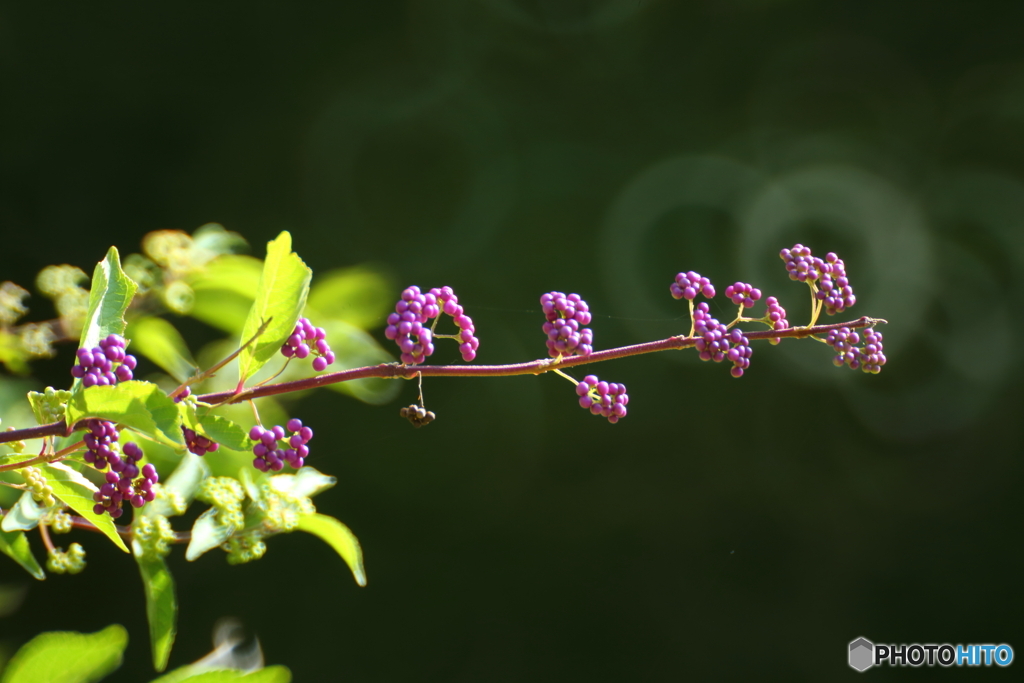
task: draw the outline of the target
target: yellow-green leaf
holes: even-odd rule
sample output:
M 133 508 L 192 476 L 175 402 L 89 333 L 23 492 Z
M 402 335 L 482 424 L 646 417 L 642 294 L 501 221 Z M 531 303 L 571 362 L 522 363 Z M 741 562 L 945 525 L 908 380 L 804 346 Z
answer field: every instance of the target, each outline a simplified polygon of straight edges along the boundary
M 45 574 L 32 553 L 24 531 L 0 531 L 0 551 L 7 555 L 20 565 L 37 580 L 45 580 Z
M 176 620 L 177 606 L 173 579 L 163 559 L 158 557 L 145 556 L 138 544 L 133 542 L 134 556 L 139 568 L 144 587 L 154 669 L 161 672 L 165 669 L 176 634 Z
M 89 307 L 80 340 L 80 347 L 92 348 L 98 345 L 99 341 L 111 334 L 123 335 L 125 330 L 124 314 L 138 287 L 122 270 L 116 247 L 111 247 L 104 260 L 99 262 L 94 271 L 90 292 Z
M 128 641 L 128 634 L 123 626 L 115 624 L 91 635 L 74 632 L 49 632 L 40 634 L 27 643 L 12 657 L 3 673 L 0 683 L 88 683 L 99 680 L 119 667 Z
M 266 321 L 270 321 L 268 327 L 254 343 L 244 348 L 239 357 L 239 374 L 241 383 L 247 380 L 278 352 L 286 339 L 290 336 L 305 305 L 312 273 L 306 264 L 291 249 L 291 235 L 283 231 L 277 238 L 269 243 L 263 270 L 254 300 L 241 334 L 241 342 L 246 343 Z
M 175 447 L 182 447 L 184 443 L 180 427 L 180 417 L 177 406 L 156 384 L 133 380 L 109 386 L 96 386 L 77 391 L 67 405 L 66 421 L 71 426 L 86 418 L 99 418 L 129 427 L 150 439 Z
M 348 565 L 358 585 L 366 586 L 366 577 L 361 548 L 357 538 L 350 529 L 338 520 L 329 516 L 317 513 L 309 515 L 304 515 L 299 518 L 297 529 L 316 535 L 330 545 L 342 558 Z
M 131 339 L 133 351 L 140 353 L 160 367 L 179 382 L 183 382 L 197 372 L 198 366 L 180 333 L 171 323 L 162 318 L 146 317 L 134 321 L 129 325 L 127 334 Z
M 61 463 L 51 463 L 39 468 L 51 488 L 55 497 L 73 509 L 80 515 L 89 521 L 125 552 L 130 552 L 118 534 L 113 521 L 107 514 L 97 515 L 93 510 L 94 503 L 93 494 L 98 490 L 90 481 L 76 471 Z

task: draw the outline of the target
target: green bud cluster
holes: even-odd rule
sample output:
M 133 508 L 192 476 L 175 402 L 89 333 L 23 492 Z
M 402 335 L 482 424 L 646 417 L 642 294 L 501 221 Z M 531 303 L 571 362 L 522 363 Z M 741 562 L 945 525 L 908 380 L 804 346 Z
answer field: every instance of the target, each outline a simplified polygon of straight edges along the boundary
M 166 556 L 170 550 L 169 544 L 174 540 L 175 535 L 168 518 L 162 515 L 138 515 L 133 525 L 133 546 L 142 557 L 157 558 Z
M 241 503 L 245 496 L 242 485 L 235 479 L 228 477 L 209 477 L 203 481 L 196 496 L 198 500 L 211 504 L 217 511 L 217 523 L 236 529 L 243 527 L 244 519 Z
M 24 304 L 24 299 L 30 295 L 28 291 L 12 282 L 8 281 L 0 284 L 0 327 L 7 327 L 12 325 L 29 310 Z
M 71 396 L 71 392 L 67 390 L 56 390 L 52 387 L 47 387 L 44 392 L 28 392 L 28 398 L 34 414 L 40 424 L 56 422 L 63 419 L 66 405 Z
M 82 288 L 79 283 L 88 280 L 85 272 L 74 266 L 65 264 L 48 266 L 39 273 L 36 280 L 36 286 L 42 293 L 53 301 L 66 333 L 76 336 L 81 329 L 88 311 L 89 299 L 89 290 Z
M 56 501 L 53 496 L 52 488 L 47 481 L 38 468 L 32 467 L 24 467 L 21 471 L 24 478 L 26 487 L 32 492 L 33 499 L 41 504 L 45 507 L 51 507 L 55 505 Z
M 271 533 L 291 532 L 297 528 L 300 517 L 315 513 L 315 507 L 311 499 L 304 496 L 294 496 L 278 491 L 267 485 L 262 492 L 262 506 L 266 515 L 263 521 L 264 527 Z
M 73 521 L 70 515 L 63 510 L 55 510 L 50 516 L 49 522 L 51 530 L 55 533 L 61 534 L 70 532 L 73 527 Z
M 50 358 L 57 354 L 52 345 L 58 340 L 53 327 L 50 323 L 28 323 L 19 327 L 19 336 L 22 349 L 32 357 L 43 358 Z
M 267 549 L 266 544 L 262 541 L 263 533 L 257 529 L 231 538 L 220 547 L 227 553 L 227 563 L 234 565 L 245 563 L 262 558 Z
M 156 499 L 165 502 L 171 510 L 173 515 L 182 515 L 188 510 L 188 503 L 184 497 L 177 491 L 168 488 L 157 482 L 153 487 Z
M 72 543 L 66 553 L 60 548 L 56 548 L 48 554 L 47 568 L 52 572 L 56 574 L 76 574 L 82 571 L 85 567 L 85 552 L 81 545 L 77 543 Z

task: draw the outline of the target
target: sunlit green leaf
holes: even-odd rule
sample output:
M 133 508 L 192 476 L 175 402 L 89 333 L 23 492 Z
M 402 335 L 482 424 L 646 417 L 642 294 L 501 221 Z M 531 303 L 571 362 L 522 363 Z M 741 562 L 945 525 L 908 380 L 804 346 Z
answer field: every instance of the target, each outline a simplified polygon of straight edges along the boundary
M 172 645 L 175 639 L 177 606 L 173 579 L 163 559 L 158 557 L 144 556 L 142 548 L 133 541 L 133 553 L 141 574 L 146 598 L 146 610 L 149 626 L 153 664 L 156 671 L 163 671 L 166 667 Z
M 193 317 L 232 334 L 240 334 L 250 311 L 264 265 L 260 260 L 247 256 L 236 256 L 226 255 L 214 260 L 203 269 L 195 273 L 189 281 L 195 294 L 195 300 L 189 314 Z
M 36 528 L 41 518 L 45 515 L 47 508 L 37 503 L 34 499 L 32 492 L 24 491 L 16 504 L 9 509 L 0 522 L 0 529 L 7 532 L 20 531 L 26 531 Z
M 111 334 L 123 335 L 125 331 L 124 314 L 136 291 L 136 285 L 122 270 L 117 249 L 111 246 L 104 260 L 99 262 L 94 271 L 90 292 L 89 308 L 80 339 L 80 347 L 92 348 L 97 346 L 100 340 Z
M 149 438 L 168 445 L 180 447 L 184 445 L 180 425 L 180 417 L 176 404 L 156 384 L 135 380 L 108 386 L 96 386 L 77 392 L 67 404 L 67 423 L 72 425 L 86 418 L 101 418 L 129 427 Z
M 277 238 L 269 243 L 263 270 L 254 301 L 241 334 L 242 343 L 247 342 L 267 320 L 270 325 L 254 343 L 243 349 L 239 357 L 239 380 L 244 382 L 259 370 L 270 358 L 274 356 L 294 329 L 295 324 L 305 305 L 312 271 L 291 249 L 291 235 L 283 231 Z
M 176 494 L 185 505 L 191 504 L 202 481 L 210 475 L 210 469 L 203 457 L 186 452 L 172 474 L 165 480 L 160 481 L 162 487 L 166 492 Z M 143 508 L 148 512 L 165 516 L 172 516 L 180 513 L 171 508 L 168 502 L 161 496 Z
M 247 672 L 231 669 L 208 670 L 192 665 L 187 665 L 158 678 L 150 683 L 289 683 L 292 679 L 290 671 L 284 666 L 269 666 L 258 670 Z
M 134 321 L 128 326 L 127 335 L 131 338 L 132 350 L 143 355 L 161 368 L 179 382 L 183 382 L 197 372 L 198 366 L 180 333 L 170 322 L 162 318 L 152 317 L 144 317 Z
M 127 645 L 128 635 L 123 626 L 114 624 L 94 634 L 83 634 L 75 632 L 49 632 L 38 635 L 18 650 L 9 662 L 1 678 L 0 683 L 88 683 L 99 680 L 119 667 L 122 661 L 122 654 Z
M 361 547 L 356 537 L 349 528 L 335 518 L 317 513 L 303 516 L 299 518 L 298 529 L 317 536 L 329 544 L 342 558 L 349 566 L 358 585 L 366 586 L 366 578 Z
M 238 451 L 248 451 L 255 445 L 246 432 L 241 426 L 226 418 L 217 415 L 213 415 L 208 412 L 209 409 L 199 405 L 196 410 L 197 420 L 195 431 L 209 438 L 227 448 Z
M 191 539 L 186 551 L 186 557 L 187 561 L 193 561 L 208 551 L 221 545 L 236 531 L 235 527 L 220 523 L 217 518 L 217 511 L 214 507 L 199 516 L 193 526 L 191 533 Z
M 35 578 L 39 580 L 45 580 L 45 574 L 33 555 L 29 544 L 24 532 L 20 531 L 0 531 L 0 551 L 9 556 Z
M 93 510 L 94 503 L 93 494 L 98 490 L 93 484 L 78 472 L 60 463 L 52 463 L 39 468 L 53 491 L 53 496 L 70 507 L 94 525 L 124 551 L 128 553 L 128 549 L 118 534 L 113 521 L 107 514 L 97 515 Z
M 271 486 L 276 490 L 292 496 L 303 497 L 311 497 L 326 489 L 334 486 L 338 482 L 335 477 L 323 474 L 312 467 L 304 466 L 294 474 L 273 475 L 270 479 Z
M 348 268 L 333 270 L 323 276 L 318 277 L 310 292 L 308 304 L 319 315 L 327 319 L 340 320 L 363 330 L 382 325 L 398 298 L 398 289 L 392 276 L 383 268 L 365 264 Z M 324 322 L 315 322 L 320 326 Z

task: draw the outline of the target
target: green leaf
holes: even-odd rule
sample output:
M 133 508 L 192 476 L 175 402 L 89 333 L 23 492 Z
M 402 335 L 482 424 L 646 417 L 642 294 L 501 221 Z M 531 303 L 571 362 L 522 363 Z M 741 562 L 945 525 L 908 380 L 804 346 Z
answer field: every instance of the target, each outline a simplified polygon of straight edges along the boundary
M 33 555 L 25 533 L 21 531 L 0 531 L 0 551 L 12 558 L 35 578 L 39 580 L 45 580 L 45 574 Z
M 236 423 L 226 418 L 208 413 L 209 409 L 201 405 L 196 408 L 196 421 L 193 430 L 227 448 L 238 451 L 248 451 L 254 446 L 254 442 L 249 437 L 245 429 Z
M 332 517 L 316 513 L 311 515 L 304 515 L 299 518 L 297 529 L 316 535 L 330 545 L 342 558 L 349 566 L 358 585 L 366 586 L 366 578 L 361 547 L 356 537 L 349 528 L 338 520 Z
M 134 321 L 129 325 L 127 334 L 131 339 L 133 351 L 140 353 L 153 362 L 179 382 L 183 382 L 196 373 L 198 367 L 179 331 L 166 319 L 154 317 L 146 317 Z
M 195 300 L 189 314 L 193 317 L 232 334 L 240 334 L 252 305 L 262 270 L 262 262 L 252 257 L 227 255 L 216 259 L 195 274 L 189 283 L 195 294 Z
M 113 521 L 107 514 L 98 515 L 93 512 L 94 501 L 92 495 L 98 490 L 89 480 L 76 471 L 60 463 L 51 463 L 39 468 L 53 491 L 53 495 L 88 520 L 125 552 L 130 552 L 118 534 Z
M 47 508 L 37 503 L 34 499 L 32 492 L 24 491 L 14 506 L 10 508 L 0 523 L 0 530 L 7 532 L 33 530 L 38 524 L 40 519 L 45 515 Z
M 342 321 L 364 330 L 381 325 L 395 304 L 397 287 L 393 277 L 385 269 L 371 265 L 360 265 L 348 268 L 333 270 L 322 277 L 318 276 L 316 284 L 311 289 L 308 303 L 310 308 L 326 318 Z
M 298 497 L 311 497 L 326 489 L 334 486 L 338 482 L 335 477 L 323 474 L 312 467 L 304 466 L 294 474 L 275 475 L 270 478 L 271 486 L 279 492 Z
M 291 249 L 291 235 L 283 231 L 277 238 L 269 243 L 267 255 L 255 298 L 241 335 L 241 342 L 245 343 L 253 336 L 265 321 L 271 321 L 266 330 L 254 343 L 243 349 L 239 357 L 240 382 L 244 383 L 278 352 L 280 348 L 293 331 L 297 320 L 305 305 L 311 278 L 311 270 Z
M 67 424 L 73 425 L 86 418 L 98 418 L 111 421 L 128 427 L 153 440 L 178 448 L 184 445 L 177 405 L 155 383 L 133 380 L 110 386 L 95 386 L 77 392 L 67 404 Z
M 89 348 L 97 347 L 99 341 L 111 334 L 123 335 L 125 330 L 124 314 L 138 287 L 122 270 L 116 247 L 111 247 L 104 260 L 99 262 L 94 271 L 90 293 L 89 307 L 82 333 L 79 346 Z M 77 385 L 81 380 L 75 380 Z
M 217 518 L 218 510 L 212 507 L 199 516 L 193 526 L 191 533 L 191 539 L 186 550 L 186 560 L 193 561 L 197 559 L 203 554 L 227 541 L 236 530 L 234 526 L 226 525 L 219 522 Z
M 38 635 L 18 650 L 9 662 L 0 683 L 88 683 L 99 680 L 119 667 L 122 661 L 122 654 L 128 642 L 128 635 L 123 626 L 115 624 L 93 634 L 83 634 L 75 632 L 49 632 Z
M 133 553 L 141 574 L 146 598 L 146 610 L 150 633 L 153 662 L 155 671 L 163 671 L 166 667 L 169 656 L 176 634 L 176 620 L 177 606 L 173 579 L 163 559 L 158 557 L 144 557 L 142 548 L 133 541 Z
M 277 665 L 263 668 L 258 670 L 247 672 L 234 669 L 224 669 L 208 670 L 192 665 L 186 665 L 167 674 L 151 682 L 152 683 L 288 683 L 292 680 L 291 673 L 286 667 Z
M 47 424 L 59 421 L 64 417 L 66 403 L 70 398 L 72 392 L 65 390 L 55 390 L 51 387 L 47 387 L 45 392 L 28 391 L 27 396 L 34 415 L 39 424 Z
M 203 458 L 191 453 L 185 453 L 177 467 L 168 479 L 161 482 L 163 489 L 169 493 L 176 493 L 186 505 L 191 504 L 203 480 L 210 475 L 210 467 Z M 178 514 L 162 496 L 158 496 L 154 501 L 143 508 L 148 513 L 170 516 Z

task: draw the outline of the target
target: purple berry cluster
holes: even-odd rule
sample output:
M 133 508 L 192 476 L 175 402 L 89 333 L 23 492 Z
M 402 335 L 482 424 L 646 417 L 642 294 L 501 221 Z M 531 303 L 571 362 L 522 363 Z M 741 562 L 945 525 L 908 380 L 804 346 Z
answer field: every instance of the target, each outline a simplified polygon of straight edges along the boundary
M 191 453 L 202 456 L 209 452 L 214 452 L 218 450 L 219 444 L 205 436 L 199 435 L 194 431 L 186 427 L 182 427 L 186 447 Z
M 579 295 L 574 293 L 567 296 L 561 292 L 550 292 L 539 297 L 546 320 L 542 328 L 548 337 L 546 344 L 550 357 L 569 356 L 576 354 L 586 356 L 593 352 L 593 333 L 591 329 L 583 326 L 589 324 L 592 318 L 588 305 Z
M 438 317 L 442 312 L 452 317 L 460 332 L 455 337 L 459 342 L 460 352 L 465 362 L 474 361 L 479 344 L 472 319 L 466 315 L 451 287 L 434 288 L 425 294 L 416 286 L 410 286 L 403 291 L 393 313 L 388 316 L 385 336 L 399 345 L 401 361 L 407 365 L 420 364 L 434 352 L 434 335 L 428 324 L 429 320 Z
M 761 291 L 747 283 L 738 282 L 727 287 L 724 294 L 736 305 L 746 308 L 752 308 L 757 300 L 761 299 Z
M 471 318 L 465 314 L 463 307 L 458 304 L 458 300 L 451 287 L 432 288 L 429 293 L 434 296 L 441 311 L 452 317 L 459 330 L 457 338 L 460 343 L 459 349 L 464 361 L 469 362 L 475 359 L 477 349 L 479 345 L 479 340 L 475 335 L 475 327 Z
M 701 276 L 692 270 L 686 273 L 678 273 L 675 278 L 675 282 L 670 287 L 671 294 L 676 299 L 685 299 L 692 301 L 696 298 L 698 294 L 702 294 L 706 298 L 713 298 L 716 293 L 714 288 L 709 279 Z
M 297 323 L 292 334 L 281 348 L 281 353 L 288 358 L 304 359 L 312 355 L 314 358 L 312 364 L 315 371 L 321 372 L 334 362 L 336 357 L 327 342 L 324 328 L 316 327 L 306 318 L 300 318 Z
M 179 403 L 191 395 L 191 390 L 190 386 L 185 386 L 184 390 L 181 393 L 174 397 L 173 401 L 176 403 Z
M 132 379 L 137 362 L 135 357 L 125 353 L 126 341 L 121 335 L 112 334 L 99 341 L 98 346 L 91 349 L 81 348 L 77 350 L 77 364 L 72 367 L 71 372 L 72 376 L 81 380 L 84 387 L 113 385 L 121 381 L 127 381 Z
M 113 447 L 118 442 L 119 434 L 115 423 L 98 419 L 92 419 L 85 422 L 86 433 L 82 439 L 88 449 L 83 457 L 85 461 L 101 471 L 117 457 Z
M 769 297 L 765 300 L 768 306 L 767 316 L 767 320 L 771 325 L 773 330 L 779 330 L 788 329 L 790 326 L 786 316 L 786 311 L 781 305 L 776 297 Z M 781 340 L 777 338 L 773 338 L 768 341 L 773 345 L 777 345 Z
M 842 312 L 855 304 L 856 300 L 845 270 L 845 264 L 835 253 L 829 252 L 824 259 L 813 256 L 809 248 L 797 243 L 792 249 L 782 249 L 780 254 L 791 279 L 817 286 L 816 296 L 818 300 L 823 302 L 826 312 L 830 315 Z
M 253 466 L 262 472 L 273 471 L 280 471 L 286 463 L 297 469 L 303 466 L 309 451 L 308 443 L 314 435 L 312 429 L 303 425 L 299 419 L 291 418 L 286 425 L 292 435 L 286 439 L 286 429 L 278 425 L 268 429 L 258 425 L 254 426 L 249 433 L 250 438 L 257 442 L 253 449 L 255 456 Z M 285 441 L 283 446 L 278 442 Z
M 140 469 L 138 463 L 144 454 L 142 450 L 135 442 L 126 442 L 122 449 L 122 456 L 114 455 L 110 461 L 111 470 L 105 474 L 105 483 L 92 495 L 95 503 L 93 510 L 96 515 L 106 513 L 116 519 L 122 515 L 122 502 L 127 501 L 135 508 L 140 508 L 155 499 L 155 494 L 151 487 L 160 480 L 153 464 L 147 464 Z
M 590 410 L 591 414 L 605 416 L 611 423 L 615 423 L 627 414 L 628 395 L 624 384 L 601 381 L 594 375 L 589 375 L 576 385 L 576 391 L 579 397 L 579 403 L 582 408 Z
M 864 331 L 863 346 L 858 346 L 861 340 L 856 331 L 844 327 L 829 332 L 826 342 L 835 350 L 837 355 L 833 359 L 833 363 L 838 367 L 846 365 L 852 369 L 859 369 L 867 373 L 878 374 L 886 362 L 886 358 L 883 351 L 882 335 L 873 328 L 869 328 Z
M 701 360 L 719 362 L 729 360 L 733 365 L 730 371 L 733 377 L 741 377 L 750 364 L 752 350 L 748 338 L 737 328 L 729 330 L 728 326 L 711 317 L 708 304 L 702 301 L 696 308 L 693 316 L 695 337 L 698 337 L 695 344 Z

